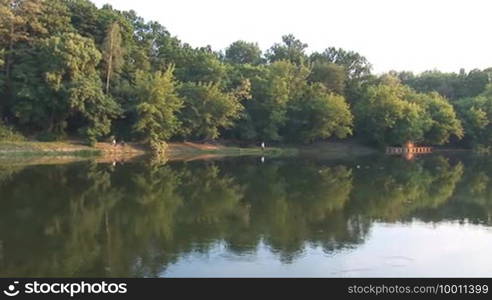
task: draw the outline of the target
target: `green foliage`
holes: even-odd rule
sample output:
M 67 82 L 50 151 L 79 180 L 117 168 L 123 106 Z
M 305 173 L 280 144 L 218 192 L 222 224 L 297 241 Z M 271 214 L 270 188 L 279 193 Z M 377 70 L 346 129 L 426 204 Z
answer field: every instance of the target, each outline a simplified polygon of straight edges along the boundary
M 342 139 L 352 134 L 352 125 L 353 117 L 348 105 L 343 96 L 327 92 L 323 85 L 313 85 L 306 88 L 306 90 L 301 96 L 293 102 L 289 109 L 287 129 L 289 139 L 302 142 L 312 142 L 317 140 L 330 138 L 332 135 Z
M 25 137 L 21 134 L 17 132 L 12 128 L 7 126 L 0 122 L 0 141 L 5 142 L 13 142 L 24 141 Z
M 57 133 L 44 131 L 36 135 L 36 140 L 43 142 L 51 142 L 60 141 L 66 138 L 66 136 L 62 133 Z
M 309 82 L 317 82 L 323 84 L 327 89 L 336 94 L 343 95 L 346 86 L 347 76 L 345 68 L 339 65 L 329 62 L 321 61 L 317 61 L 312 64 L 311 72 L 308 78 Z
M 274 141 L 279 141 L 283 139 L 280 132 L 288 120 L 287 114 L 288 108 L 291 102 L 299 97 L 307 83 L 306 79 L 309 74 L 309 69 L 303 66 L 298 66 L 288 61 L 277 61 L 261 69 L 260 73 L 251 79 L 252 87 L 251 91 L 252 95 L 252 102 L 247 106 L 250 120 L 256 132 L 256 136 L 263 140 Z
M 355 110 L 358 129 L 368 138 L 382 145 L 386 144 L 401 145 L 407 141 L 422 142 L 438 145 L 446 144 L 453 135 L 458 139 L 463 138 L 463 131 L 461 123 L 456 114 L 452 105 L 448 103 L 446 99 L 436 93 L 423 94 L 415 92 L 410 88 L 401 84 L 395 77 L 388 76 L 381 79 L 382 83 L 368 88 L 364 99 L 357 103 Z
M 311 61 L 324 61 L 336 64 L 343 67 L 346 70 L 348 79 L 360 79 L 369 75 L 372 67 L 365 57 L 353 51 L 347 51 L 343 49 L 339 48 L 330 47 L 321 53 L 316 52 L 310 55 Z
M 178 80 L 186 82 L 188 81 L 199 82 L 220 82 L 226 77 L 226 66 L 218 57 L 218 55 L 207 48 L 202 48 L 200 49 L 186 49 L 185 56 L 179 59 L 176 63 L 176 76 Z
M 151 149 L 152 153 L 155 158 L 165 158 L 165 155 L 168 148 L 168 144 L 167 143 L 163 141 L 151 140 L 149 145 Z
M 248 64 L 257 65 L 262 62 L 262 52 L 257 43 L 250 43 L 243 41 L 236 41 L 227 48 L 225 52 L 225 57 L 226 61 L 237 64 Z
M 308 45 L 295 38 L 295 36 L 291 34 L 282 36 L 282 44 L 276 44 L 271 47 L 268 51 L 266 55 L 267 59 L 271 62 L 279 61 L 283 60 L 287 60 L 295 64 L 301 64 L 305 62 L 307 58 L 305 53 L 305 49 L 309 46 Z
M 281 141 L 310 142 L 332 138 L 344 138 L 354 134 L 382 144 L 399 144 L 407 140 L 438 145 L 457 142 L 463 138 L 465 145 L 492 144 L 489 127 L 492 110 L 489 106 L 490 91 L 485 88 L 492 78 L 492 69 L 462 71 L 458 74 L 430 71 L 415 75 L 410 72 L 392 72 L 379 78 L 371 74 L 371 65 L 365 57 L 356 52 L 334 47 L 307 55 L 307 45 L 291 34 L 282 36 L 282 42 L 275 44 L 263 54 L 257 43 L 236 41 L 223 51 L 216 51 L 209 47 L 194 48 L 175 37 L 162 25 L 153 21 L 147 22 L 133 11 L 119 11 L 108 5 L 99 8 L 89 0 L 0 0 L 0 118 L 12 128 L 16 127 L 30 135 L 52 138 L 81 135 L 91 144 L 109 134 L 130 140 L 143 140 L 157 144 L 173 138 L 214 139 L 220 137 L 254 141 Z
M 85 78 L 78 81 L 76 87 L 69 90 L 69 96 L 72 102 L 71 105 L 85 121 L 86 125 L 79 129 L 79 130 L 88 140 L 91 145 L 95 145 L 97 138 L 110 134 L 112 120 L 121 114 L 121 107 L 116 103 L 112 97 L 104 94 L 99 83 L 99 78 L 93 77 L 95 78 Z
M 81 118 L 81 125 L 79 129 L 89 140 L 93 141 L 98 137 L 109 133 L 111 120 L 119 114 L 119 105 L 109 96 L 104 95 L 102 88 L 102 83 L 98 75 L 96 68 L 101 58 L 101 54 L 96 48 L 93 41 L 74 33 L 68 33 L 43 40 L 38 46 L 38 53 L 31 63 L 37 65 L 37 71 L 26 75 L 26 81 L 29 83 L 18 92 L 19 101 L 14 108 L 16 115 L 22 123 L 27 123 L 51 132 L 62 133 L 65 129 L 69 118 Z
M 169 138 L 178 130 L 180 123 L 176 115 L 177 111 L 182 107 L 183 102 L 176 92 L 176 82 L 173 75 L 174 67 L 171 66 L 164 72 L 147 73 L 142 71 L 137 72 L 136 76 L 135 93 L 138 100 L 136 107 L 136 111 L 138 115 L 138 120 L 134 126 L 135 131 L 140 134 L 147 142 L 158 143 Z
M 51 0 L 47 1 L 43 1 L 42 9 L 42 13 L 40 16 L 40 21 L 43 25 L 47 33 L 46 38 L 50 35 L 56 35 L 74 31 L 74 29 L 71 23 L 71 14 L 66 3 L 68 2 L 65 0 Z
M 191 82 L 182 84 L 179 89 L 180 94 L 184 100 L 184 107 L 180 114 L 180 117 L 183 123 L 182 134 L 187 137 L 206 139 L 215 139 L 219 137 L 221 129 L 229 128 L 234 125 L 234 121 L 238 119 L 243 108 L 240 102 L 240 96 L 236 93 L 231 93 L 223 92 L 218 84 L 212 83 L 193 83 Z
M 447 98 L 452 100 L 456 100 L 461 98 L 474 97 L 478 95 L 484 91 L 486 86 L 490 81 L 492 74 L 492 69 L 478 70 L 474 69 L 467 73 L 462 69 L 459 74 L 453 73 L 445 73 L 438 71 L 427 71 L 418 75 L 408 72 L 402 72 L 397 74 L 404 84 L 406 84 L 420 92 L 430 92 L 435 91 Z
M 418 104 L 410 102 L 407 99 L 412 92 L 409 88 L 399 85 L 381 85 L 368 87 L 366 98 L 357 103 L 355 109 L 355 114 L 357 122 L 357 127 L 360 133 L 379 144 L 396 144 L 400 145 L 409 140 L 418 142 L 423 140 L 425 129 L 427 125 L 427 119 L 423 117 L 424 113 L 423 109 Z
M 476 144 L 473 149 L 474 153 L 481 155 L 488 155 L 492 154 L 492 146 L 487 146 L 480 144 Z
M 465 130 L 466 143 L 470 146 L 476 147 L 480 145 L 484 147 L 492 146 L 492 85 L 488 85 L 486 91 L 477 97 L 469 98 L 465 98 L 458 101 L 456 105 L 459 113 L 463 121 L 463 125 Z
M 99 28 L 98 23 L 99 13 L 97 7 L 89 0 L 64 0 L 70 12 L 72 26 L 76 28 L 78 33 L 83 36 L 99 41 L 103 33 L 103 31 Z
M 425 94 L 415 94 L 413 101 L 423 107 L 425 113 L 425 117 L 429 119 L 425 134 L 424 135 L 424 141 L 427 143 L 437 145 L 442 145 L 448 143 L 453 135 L 458 140 L 464 137 L 464 131 L 460 120 L 457 116 L 453 106 L 443 97 L 436 92 L 432 92 Z
M 333 64 L 339 67 L 343 68 L 345 76 L 343 84 L 344 89 L 343 93 L 348 101 L 353 104 L 359 101 L 363 96 L 364 91 L 367 84 L 371 84 L 371 72 L 372 66 L 365 57 L 354 51 L 349 51 L 339 48 L 330 47 L 321 53 L 315 52 L 310 55 L 310 61 L 314 63 L 314 71 L 323 77 L 321 78 L 326 78 L 327 71 L 323 64 Z M 338 93 L 342 89 L 340 70 L 331 70 L 329 73 L 333 78 Z M 325 83 L 328 88 L 332 87 L 330 85 Z M 320 67 L 316 65 L 321 64 Z

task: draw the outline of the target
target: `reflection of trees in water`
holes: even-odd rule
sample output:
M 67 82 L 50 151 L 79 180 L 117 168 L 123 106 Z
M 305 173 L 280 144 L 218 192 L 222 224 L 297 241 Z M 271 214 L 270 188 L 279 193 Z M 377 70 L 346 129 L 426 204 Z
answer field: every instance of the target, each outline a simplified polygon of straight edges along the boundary
M 492 159 L 486 156 L 466 160 L 466 167 L 461 181 L 457 187 L 455 192 L 447 204 L 435 210 L 427 210 L 423 211 L 420 217 L 426 221 L 453 220 L 466 221 L 474 223 L 481 223 L 492 224 L 492 186 L 488 183 L 492 182 L 489 174 L 492 174 Z
M 110 186 L 109 177 L 95 171 L 95 165 L 77 165 L 77 168 L 68 169 L 63 166 L 50 166 L 30 167 L 16 177 L 15 184 L 6 185 L 1 187 L 2 200 L 0 204 L 2 213 L 0 230 L 8 263 L 13 269 L 5 268 L 7 276 L 11 270 L 11 276 L 22 274 L 37 276 L 49 275 L 54 277 L 58 274 L 74 275 L 73 270 L 82 270 L 87 266 L 87 262 L 94 262 L 102 257 L 101 246 L 97 239 L 103 230 L 103 224 L 101 220 L 105 212 L 111 210 L 118 192 Z M 98 198 L 94 195 L 97 192 L 106 194 L 103 198 Z M 25 261 L 32 262 L 27 265 Z
M 442 157 L 433 157 L 428 159 L 415 162 L 409 162 L 399 159 L 389 159 L 385 165 L 377 162 L 370 165 L 357 174 L 357 185 L 353 192 L 351 209 L 368 216 L 387 221 L 395 221 L 407 217 L 421 208 L 436 208 L 446 202 L 453 194 L 456 185 L 460 180 L 463 173 L 463 166 L 460 162 L 454 165 Z
M 490 224 L 492 212 L 492 185 L 490 184 L 492 171 L 492 159 L 487 157 L 488 158 L 481 157 L 480 160 L 473 162 L 473 171 L 465 173 L 464 183 L 461 187 L 457 195 L 462 202 L 472 203 L 482 208 L 483 211 L 488 221 Z
M 2 276 L 158 276 L 171 263 L 186 253 L 207 253 L 219 243 L 224 244 L 231 253 L 241 254 L 255 252 L 260 242 L 264 243 L 285 262 L 291 262 L 309 245 L 322 247 L 327 253 L 345 247 L 352 247 L 364 241 L 373 218 L 391 221 L 419 215 L 421 211 L 445 207 L 463 173 L 463 164 L 437 157 L 412 162 L 396 159 L 372 162 L 359 169 L 338 165 L 329 165 L 318 162 L 278 161 L 257 165 L 252 160 L 240 161 L 178 163 L 163 165 L 126 164 L 113 170 L 109 165 L 83 164 L 60 166 L 30 167 L 11 176 L 16 184 L 0 185 L 1 202 L 0 233 L 3 244 Z M 466 173 L 467 182 L 475 182 L 470 190 L 486 199 L 481 205 L 490 203 L 487 171 Z
M 291 163 L 282 165 L 267 165 L 259 169 L 250 168 L 250 175 L 242 181 L 248 183 L 246 199 L 251 202 L 251 230 L 263 238 L 267 245 L 280 254 L 285 261 L 289 261 L 304 249 L 306 242 L 330 245 L 336 240 L 343 239 L 347 241 L 352 240 L 346 226 L 347 219 L 337 212 L 343 209 L 348 199 L 352 186 L 352 179 L 351 170 L 343 166 L 333 167 Z
M 15 174 L 24 169 L 24 167 L 19 165 L 7 165 L 3 164 L 5 165 L 0 165 L 0 186 L 4 184 L 8 184 L 8 183 L 12 178 Z

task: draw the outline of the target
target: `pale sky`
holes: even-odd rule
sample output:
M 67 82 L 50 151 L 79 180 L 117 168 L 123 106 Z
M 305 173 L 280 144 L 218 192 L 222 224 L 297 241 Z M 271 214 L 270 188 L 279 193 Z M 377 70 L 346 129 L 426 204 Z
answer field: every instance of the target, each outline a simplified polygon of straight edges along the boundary
M 373 71 L 377 73 L 393 70 L 408 70 L 416 72 L 432 69 L 457 72 L 463 67 L 468 71 L 475 68 L 483 69 L 492 66 L 492 1 L 488 0 L 286 0 L 280 1 L 264 0 L 93 0 L 98 6 L 107 3 L 120 10 L 134 10 L 145 19 L 158 21 L 182 41 L 194 46 L 202 46 L 211 45 L 214 50 L 224 49 L 233 42 L 239 39 L 258 43 L 264 51 L 276 42 L 280 42 L 282 35 L 292 33 L 299 39 L 309 45 L 308 52 L 319 51 L 331 46 L 357 51 L 368 59 L 374 67 Z

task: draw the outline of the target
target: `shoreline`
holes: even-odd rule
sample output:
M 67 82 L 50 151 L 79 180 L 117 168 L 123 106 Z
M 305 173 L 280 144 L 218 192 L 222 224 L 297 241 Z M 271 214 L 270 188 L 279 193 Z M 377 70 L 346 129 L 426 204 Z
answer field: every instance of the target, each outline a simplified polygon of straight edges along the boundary
M 88 146 L 79 141 L 47 142 L 31 141 L 23 141 L 21 142 L 0 142 L 0 161 L 7 162 L 11 162 L 34 161 L 55 163 L 56 161 L 65 162 L 72 162 L 90 159 L 100 162 L 127 161 L 138 157 L 151 156 L 150 152 L 144 145 L 135 143 L 118 144 L 115 146 L 109 143 L 98 143 L 93 147 Z M 259 147 L 241 147 L 227 146 L 215 144 L 206 144 L 186 142 L 180 143 L 169 143 L 166 155 L 164 159 L 168 161 L 179 160 L 193 160 L 202 157 L 203 159 L 220 157 L 249 156 L 293 156 L 298 154 L 298 149 L 290 147 L 271 147 L 263 150 Z
M 268 147 L 264 150 L 259 147 L 244 147 L 205 143 L 187 142 L 176 142 L 168 143 L 168 148 L 165 160 L 170 161 L 188 161 L 200 159 L 211 159 L 225 157 L 254 156 L 279 157 L 308 156 L 320 158 L 333 159 L 356 157 L 381 153 L 380 149 L 367 146 L 353 140 L 348 141 L 322 142 L 306 145 L 283 145 L 275 147 Z M 78 161 L 92 159 L 98 162 L 127 161 L 139 157 L 150 155 L 148 149 L 141 144 L 133 143 L 113 146 L 109 143 L 99 143 L 94 147 L 90 147 L 75 139 L 61 142 L 42 142 L 34 141 L 12 142 L 0 142 L 0 161 L 35 161 L 56 163 L 57 161 L 62 162 Z M 435 149 L 435 152 L 473 152 L 467 149 L 442 149 Z

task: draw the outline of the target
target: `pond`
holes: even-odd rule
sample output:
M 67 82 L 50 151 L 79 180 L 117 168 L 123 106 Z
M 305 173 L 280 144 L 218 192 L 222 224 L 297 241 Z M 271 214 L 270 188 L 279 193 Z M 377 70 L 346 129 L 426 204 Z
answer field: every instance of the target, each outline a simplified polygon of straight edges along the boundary
M 89 162 L 53 165 L 1 165 L 0 171 L 0 276 L 5 277 L 432 277 L 492 276 L 492 270 L 492 177 L 492 158 L 444 155 L 421 155 L 410 162 L 400 157 L 378 156 L 336 161 L 305 157 L 289 158 L 231 158 L 158 164 L 144 160 L 112 164 Z

